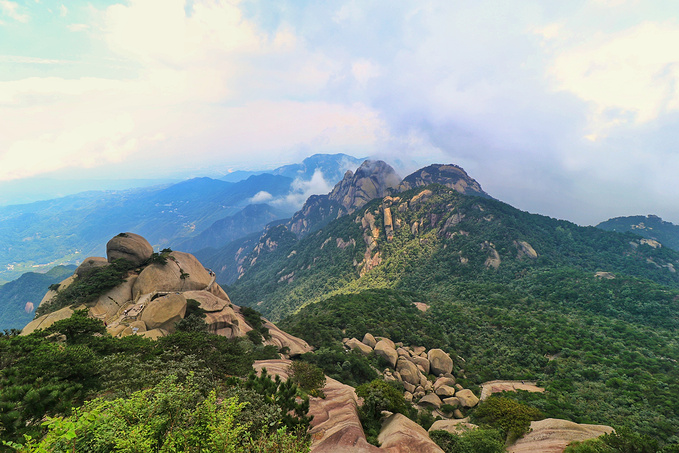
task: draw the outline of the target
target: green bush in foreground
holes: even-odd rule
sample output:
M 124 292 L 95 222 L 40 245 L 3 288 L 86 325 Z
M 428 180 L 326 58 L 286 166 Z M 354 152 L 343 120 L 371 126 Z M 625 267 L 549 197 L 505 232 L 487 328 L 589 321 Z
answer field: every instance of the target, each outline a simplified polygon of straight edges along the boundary
M 542 413 L 537 409 L 518 402 L 509 398 L 496 396 L 492 396 L 482 403 L 481 403 L 473 414 L 473 418 L 477 423 L 491 426 L 491 427 L 500 429 L 505 435 L 508 441 L 512 442 L 528 432 L 530 428 L 530 422 L 534 420 L 539 420 L 543 418 Z
M 501 453 L 505 451 L 505 447 L 502 435 L 498 430 L 476 429 L 459 434 L 453 434 L 446 431 L 439 430 L 430 432 L 430 438 L 446 453 Z
M 236 398 L 218 398 L 214 389 L 205 397 L 189 378 L 186 383 L 179 383 L 173 375 L 151 389 L 135 392 L 130 398 L 108 401 L 99 398 L 86 403 L 81 408 L 75 409 L 72 416 L 65 418 L 48 418 L 44 424 L 48 429 L 47 435 L 38 442 L 28 436 L 26 445 L 5 443 L 21 453 L 32 453 L 76 451 L 81 452 L 108 452 L 115 451 L 132 453 L 181 452 L 229 452 L 233 453 L 250 452 L 304 452 L 309 450 L 308 441 L 288 433 L 284 429 L 254 437 L 246 425 L 240 424 L 235 421 L 247 403 L 239 403 Z

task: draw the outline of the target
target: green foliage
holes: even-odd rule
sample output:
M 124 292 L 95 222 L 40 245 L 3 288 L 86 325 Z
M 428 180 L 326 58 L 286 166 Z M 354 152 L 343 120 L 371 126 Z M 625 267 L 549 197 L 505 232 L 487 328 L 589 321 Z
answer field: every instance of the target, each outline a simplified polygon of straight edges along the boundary
M 374 356 L 369 358 L 356 351 L 346 351 L 339 345 L 319 349 L 312 353 L 303 354 L 300 359 L 306 362 L 313 363 L 323 370 L 324 373 L 334 379 L 351 386 L 357 386 L 377 379 L 378 374 L 375 370 L 377 365 L 377 360 Z
M 268 328 L 266 328 L 259 312 L 249 307 L 242 306 L 244 307 L 240 307 L 241 313 L 247 323 L 253 330 L 247 333 L 248 337 L 255 344 L 262 344 L 262 338 L 266 339 L 270 339 L 270 334 Z
M 477 423 L 487 425 L 493 428 L 501 429 L 510 443 L 516 439 L 527 433 L 530 428 L 530 422 L 544 418 L 541 412 L 537 409 L 518 402 L 512 399 L 500 396 L 493 395 L 479 405 L 472 415 L 472 420 Z
M 56 322 L 45 330 L 45 333 L 50 334 L 64 335 L 66 339 L 67 344 L 79 344 L 89 342 L 89 339 L 93 334 L 106 335 L 106 328 L 104 324 L 101 320 L 88 317 L 88 309 L 76 310 L 69 318 L 67 318 Z
M 311 363 L 302 361 L 293 361 L 290 366 L 289 371 L 289 379 L 305 391 L 310 392 L 320 390 L 325 386 L 326 378 L 322 369 Z
M 404 399 L 402 389 L 398 389 L 392 383 L 377 379 L 369 383 L 363 384 L 356 388 L 356 394 L 364 400 L 363 404 L 359 409 L 359 416 L 365 432 L 367 441 L 377 446 L 377 437 L 379 433 L 381 425 L 380 420 L 382 411 L 389 411 L 393 413 L 410 414 L 410 408 Z
M 206 315 L 206 311 L 200 307 L 200 303 L 194 299 L 187 299 L 187 306 L 184 318 L 180 320 L 175 324 L 176 330 L 184 332 L 207 332 L 208 328 L 205 322 Z
M 308 398 L 299 394 L 297 385 L 290 379 L 283 382 L 277 374 L 273 379 L 268 374 L 266 368 L 263 368 L 259 376 L 252 371 L 245 382 L 245 387 L 254 391 L 263 396 L 268 403 L 274 404 L 280 407 L 282 412 L 282 423 L 289 429 L 294 432 L 300 431 L 306 432 L 312 417 L 307 415 L 309 408 L 309 402 Z M 297 402 L 299 397 L 302 402 Z
M 505 451 L 505 445 L 502 434 L 498 430 L 479 429 L 475 429 L 459 434 L 453 434 L 446 431 L 433 431 L 429 434 L 431 439 L 446 453 L 501 453 Z
M 125 277 L 132 266 L 129 261 L 122 259 L 118 259 L 106 266 L 94 268 L 89 272 L 84 275 L 78 277 L 67 287 L 61 290 L 48 302 L 43 303 L 36 311 L 36 317 L 58 310 L 64 307 L 83 304 L 91 302 L 102 294 L 123 282 Z
M 633 432 L 628 428 L 622 427 L 609 434 L 604 434 L 598 438 L 580 442 L 572 442 L 566 449 L 564 453 L 643 453 L 670 452 L 679 450 L 679 442 L 672 445 L 665 445 L 663 448 L 659 448 L 659 443 L 653 438 Z

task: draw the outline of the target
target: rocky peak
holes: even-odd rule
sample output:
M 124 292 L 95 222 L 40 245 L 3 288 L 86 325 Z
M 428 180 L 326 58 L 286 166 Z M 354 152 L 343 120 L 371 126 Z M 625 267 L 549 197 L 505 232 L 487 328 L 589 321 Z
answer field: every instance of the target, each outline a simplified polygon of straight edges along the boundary
M 441 164 L 434 164 L 418 170 L 405 178 L 398 187 L 398 191 L 403 191 L 432 184 L 440 184 L 453 189 L 462 194 L 479 196 L 490 198 L 488 194 L 483 191 L 479 183 L 468 175 L 462 168 L 456 165 L 452 164 L 445 165 Z
M 336 185 L 328 196 L 330 200 L 338 202 L 343 206 L 347 213 L 351 213 L 355 210 L 363 206 L 373 199 L 383 197 L 387 195 L 391 189 L 395 189 L 400 184 L 401 180 L 392 167 L 383 161 L 366 160 L 361 165 L 354 173 L 347 171 L 343 179 Z

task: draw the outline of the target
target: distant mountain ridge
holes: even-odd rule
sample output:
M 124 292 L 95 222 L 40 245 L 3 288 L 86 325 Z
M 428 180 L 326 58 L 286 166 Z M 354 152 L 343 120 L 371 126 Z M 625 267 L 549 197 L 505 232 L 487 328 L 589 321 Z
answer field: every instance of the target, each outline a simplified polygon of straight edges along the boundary
M 679 251 L 679 226 L 664 220 L 658 216 L 654 215 L 640 216 L 626 216 L 613 218 L 600 223 L 595 227 L 608 231 L 623 232 L 630 232 L 651 240 L 657 241 L 666 246 Z

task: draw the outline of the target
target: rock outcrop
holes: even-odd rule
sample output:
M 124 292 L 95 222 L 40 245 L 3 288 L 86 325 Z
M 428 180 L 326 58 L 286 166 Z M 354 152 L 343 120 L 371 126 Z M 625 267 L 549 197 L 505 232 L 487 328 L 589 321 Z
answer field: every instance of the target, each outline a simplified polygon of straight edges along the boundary
M 452 373 L 453 369 L 453 362 L 449 355 L 440 349 L 433 349 L 428 352 L 427 357 L 430 363 L 431 373 L 435 375 L 435 376 L 439 376 Z
M 116 259 L 124 259 L 129 261 L 135 266 L 143 265 L 153 254 L 153 249 L 146 239 L 139 235 L 127 232 L 119 234 L 113 238 L 107 243 L 106 248 L 107 259 L 109 263 Z
M 378 437 L 382 450 L 393 452 L 408 453 L 443 453 L 443 450 L 439 447 L 430 439 L 426 430 L 422 427 L 405 416 L 397 413 L 390 416 L 383 422 L 382 428 Z
M 418 170 L 405 178 L 399 186 L 398 190 L 403 191 L 432 184 L 440 184 L 453 189 L 462 194 L 481 196 L 487 198 L 491 197 L 483 191 L 479 183 L 468 175 L 461 167 L 452 164 L 448 165 L 435 164 Z
M 530 431 L 507 449 L 508 453 L 529 453 L 540 452 L 559 453 L 563 452 L 568 444 L 574 441 L 581 441 L 598 437 L 601 435 L 613 432 L 613 428 L 609 426 L 601 425 L 578 424 L 570 421 L 549 418 L 543 420 L 531 422 Z

